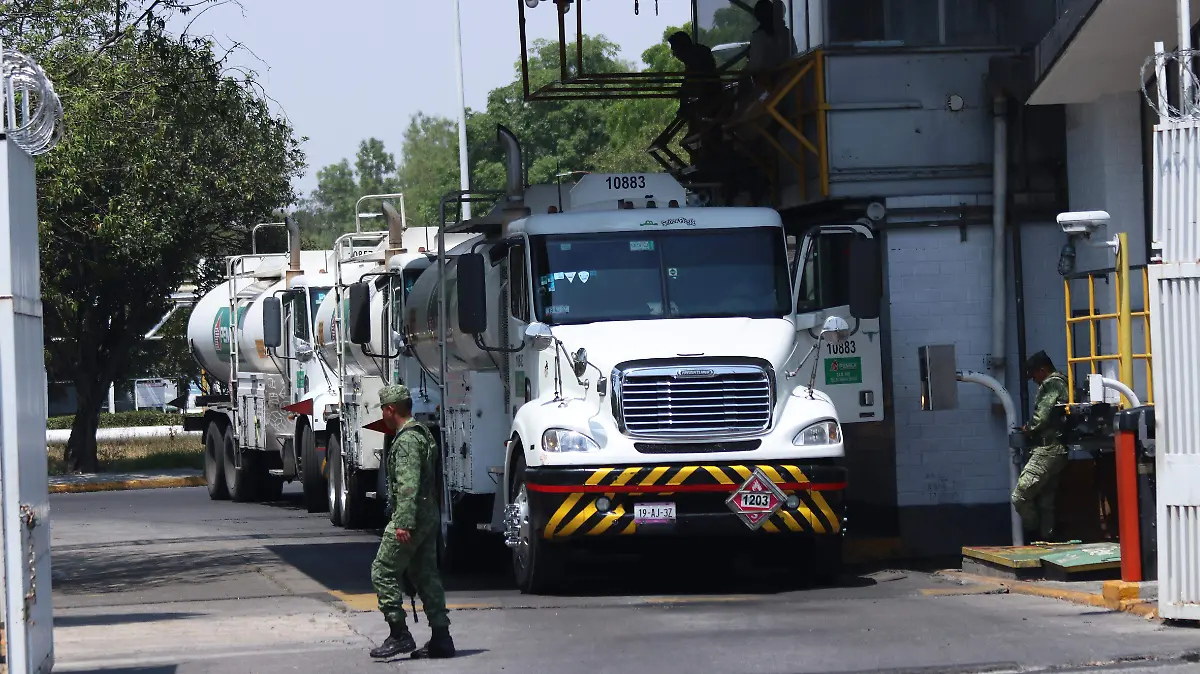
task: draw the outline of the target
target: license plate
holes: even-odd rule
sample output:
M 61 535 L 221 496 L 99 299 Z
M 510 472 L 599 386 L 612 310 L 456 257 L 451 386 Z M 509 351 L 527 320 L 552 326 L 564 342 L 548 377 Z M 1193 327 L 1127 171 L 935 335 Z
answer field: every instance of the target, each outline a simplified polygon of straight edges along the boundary
M 637 524 L 662 524 L 675 522 L 676 516 L 676 508 L 675 503 L 639 503 L 634 505 L 634 519 Z

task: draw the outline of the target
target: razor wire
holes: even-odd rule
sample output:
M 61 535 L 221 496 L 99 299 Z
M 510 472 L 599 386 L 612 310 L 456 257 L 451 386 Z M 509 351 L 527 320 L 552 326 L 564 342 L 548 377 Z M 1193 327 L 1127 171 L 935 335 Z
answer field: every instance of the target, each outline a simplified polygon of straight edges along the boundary
M 0 47 L 0 123 L 0 128 L 14 143 L 33 156 L 44 154 L 54 148 L 61 138 L 63 125 L 63 107 L 50 79 L 42 68 L 31 58 L 15 50 Z
M 1148 105 L 1162 120 L 1173 121 L 1200 119 L 1200 80 L 1196 72 L 1196 63 L 1200 53 L 1198 48 L 1165 52 L 1159 52 L 1148 57 L 1141 68 L 1141 91 Z M 1190 92 L 1186 101 L 1181 99 L 1182 91 Z

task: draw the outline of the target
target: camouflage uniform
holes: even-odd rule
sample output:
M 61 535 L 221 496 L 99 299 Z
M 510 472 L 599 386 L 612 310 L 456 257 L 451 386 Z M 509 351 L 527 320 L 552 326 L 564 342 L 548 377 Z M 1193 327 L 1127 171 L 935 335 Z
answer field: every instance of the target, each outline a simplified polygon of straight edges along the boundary
M 1033 445 L 1030 457 L 1023 469 L 1011 498 L 1027 532 L 1036 532 L 1044 539 L 1049 539 L 1054 532 L 1055 518 L 1055 499 L 1059 476 L 1068 463 L 1067 449 L 1061 442 L 1061 432 L 1054 423 L 1055 406 L 1068 402 L 1068 384 L 1064 375 L 1056 371 L 1046 378 L 1039 387 L 1036 398 L 1034 415 L 1026 429 L 1026 434 Z
M 406 571 L 421 600 L 430 626 L 446 628 L 450 625 L 444 592 L 437 567 L 436 544 L 440 526 L 439 507 L 435 490 L 436 444 L 429 430 L 410 418 L 394 436 L 387 461 L 392 516 L 384 531 L 379 550 L 372 566 L 372 581 L 377 592 L 379 608 L 390 625 L 405 626 L 406 618 L 403 597 L 403 577 Z M 408 389 L 402 386 L 387 386 L 380 394 L 381 406 L 411 398 Z M 395 538 L 397 529 L 408 531 L 412 535 L 409 543 L 402 543 Z

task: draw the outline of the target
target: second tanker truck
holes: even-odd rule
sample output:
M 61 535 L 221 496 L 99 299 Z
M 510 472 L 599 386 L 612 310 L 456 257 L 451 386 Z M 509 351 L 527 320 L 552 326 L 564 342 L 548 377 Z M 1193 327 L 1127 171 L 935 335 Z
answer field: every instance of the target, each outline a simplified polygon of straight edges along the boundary
M 812 545 L 806 556 L 819 576 L 837 571 L 844 525 L 843 496 L 847 482 L 839 404 L 862 416 L 882 399 L 878 345 L 854 344 L 858 333 L 877 333 L 880 297 L 879 247 L 870 227 L 856 223 L 811 229 L 801 238 L 791 265 L 780 214 L 767 208 L 687 207 L 689 195 L 670 175 L 587 175 L 565 194 L 553 186 L 523 187 L 519 144 L 503 127 L 498 135 L 508 154 L 508 186 L 492 213 L 439 231 L 472 237 L 449 250 L 440 245 L 436 264 L 420 274 L 406 299 L 402 321 L 387 321 L 393 340 L 419 362 L 442 390 L 443 542 L 478 529 L 494 531 L 511 547 L 515 580 L 523 592 L 549 591 L 564 577 L 571 548 L 664 536 L 759 538 Z M 825 236 L 848 242 L 851 269 L 848 305 L 815 309 L 804 300 L 819 293 L 818 249 Z M 364 284 L 350 293 L 351 342 L 371 342 L 381 318 Z

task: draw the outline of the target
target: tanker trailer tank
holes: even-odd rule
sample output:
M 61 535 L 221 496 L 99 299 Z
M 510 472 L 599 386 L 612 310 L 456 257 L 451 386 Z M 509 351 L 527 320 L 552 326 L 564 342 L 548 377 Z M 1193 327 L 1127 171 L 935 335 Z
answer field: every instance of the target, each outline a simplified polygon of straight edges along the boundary
M 405 328 L 408 332 L 406 340 L 424 369 L 437 381 L 442 381 L 439 335 L 443 329 L 439 324 L 440 280 L 436 262 L 422 273 L 412 287 L 406 305 Z M 456 287 L 458 256 L 470 252 L 484 237 L 476 236 L 452 248 L 446 253 L 445 272 L 446 313 L 449 325 L 445 338 L 448 368 L 453 371 L 497 371 L 499 361 L 494 354 L 479 348 L 475 337 L 460 330 L 458 326 L 458 307 Z M 499 307 L 496 302 L 488 302 L 488 330 L 483 337 L 485 344 L 498 344 Z M 489 266 L 485 272 L 489 297 L 498 297 L 501 280 L 499 267 Z M 484 252 L 490 246 L 484 245 L 478 250 Z
M 279 366 L 262 346 L 262 300 L 283 289 L 284 283 L 281 279 L 247 279 L 239 278 L 221 284 L 200 299 L 193 310 L 188 322 L 188 337 L 194 357 L 205 370 L 222 381 L 228 381 L 231 373 L 230 362 L 232 351 L 231 347 L 230 304 L 229 300 L 230 284 L 236 283 L 239 290 L 236 295 L 237 320 L 232 332 L 238 341 L 239 371 L 250 373 L 280 374 Z

